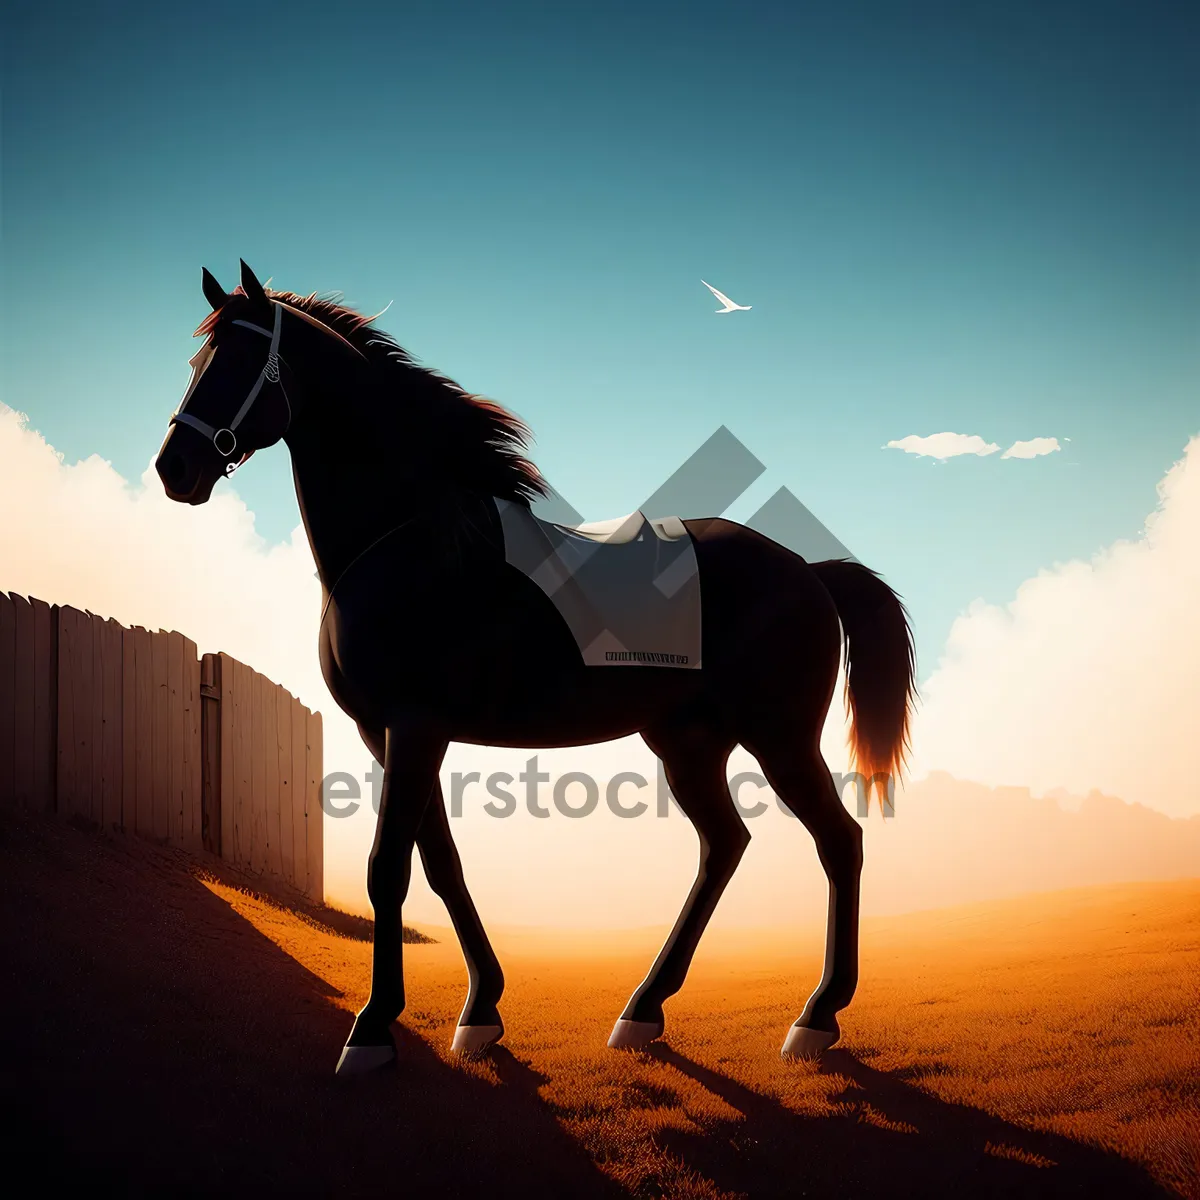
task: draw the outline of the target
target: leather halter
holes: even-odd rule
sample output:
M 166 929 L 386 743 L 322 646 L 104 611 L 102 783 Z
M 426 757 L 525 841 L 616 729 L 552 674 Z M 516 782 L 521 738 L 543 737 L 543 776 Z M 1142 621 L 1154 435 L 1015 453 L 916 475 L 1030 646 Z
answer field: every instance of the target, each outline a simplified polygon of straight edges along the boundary
M 237 447 L 235 431 L 249 412 L 265 382 L 276 383 L 280 388 L 288 408 L 288 422 L 284 434 L 290 426 L 292 417 L 290 402 L 281 380 L 279 346 L 283 305 L 272 299 L 275 310 L 274 329 L 270 330 L 256 324 L 240 319 L 232 322 L 260 333 L 270 339 L 271 344 L 266 362 L 256 381 L 229 425 L 221 428 L 216 428 L 185 411 L 187 398 L 172 416 L 170 422 L 186 424 L 196 429 L 211 440 L 218 453 L 227 458 L 231 457 Z M 223 449 L 220 444 L 221 435 L 227 435 L 229 443 L 228 449 Z

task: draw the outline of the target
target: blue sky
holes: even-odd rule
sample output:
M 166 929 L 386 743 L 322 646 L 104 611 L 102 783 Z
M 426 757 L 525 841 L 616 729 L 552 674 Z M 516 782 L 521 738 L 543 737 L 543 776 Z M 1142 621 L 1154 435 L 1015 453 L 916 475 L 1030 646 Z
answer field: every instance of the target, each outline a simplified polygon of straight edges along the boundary
M 135 480 L 156 452 L 189 373 L 190 333 L 204 313 L 201 266 L 232 288 L 239 256 L 279 288 L 338 292 L 369 313 L 393 303 L 380 324 L 426 363 L 521 413 L 537 434 L 534 459 L 589 520 L 628 512 L 723 423 L 765 463 L 766 473 L 726 515 L 743 519 L 784 485 L 905 596 L 914 616 L 922 674 L 932 669 L 954 617 L 976 597 L 1002 603 L 1037 570 L 1137 533 L 1160 479 L 1200 427 L 1200 9 L 1156 0 L 1144 3 L 716 5 L 340 4 L 6 6 L 3 22 L 3 396 L 70 459 L 97 452 Z M 1041 436 L 1071 439 L 1062 452 L 1025 462 L 968 456 L 939 464 L 882 447 L 889 440 L 947 430 L 1000 444 Z M 257 457 L 235 480 L 268 540 L 283 539 L 299 521 L 283 446 Z M 702 277 L 754 310 L 717 318 Z

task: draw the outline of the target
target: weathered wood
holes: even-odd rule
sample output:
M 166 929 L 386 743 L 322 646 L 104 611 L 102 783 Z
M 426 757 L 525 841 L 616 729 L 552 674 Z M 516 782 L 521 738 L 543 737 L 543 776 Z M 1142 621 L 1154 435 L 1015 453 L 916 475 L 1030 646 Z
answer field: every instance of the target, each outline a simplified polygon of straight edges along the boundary
M 0 592 L 0 803 L 7 807 L 14 806 L 16 676 L 16 637 L 14 604 L 6 593 Z
M 135 832 L 152 837 L 154 830 L 153 730 L 154 724 L 154 679 L 152 655 L 153 636 L 146 628 L 135 627 L 136 669 L 136 712 L 137 736 L 135 753 L 136 789 L 136 807 Z
M 183 684 L 183 636 L 175 631 L 159 633 L 166 644 L 166 661 L 168 692 L 168 827 L 167 836 L 172 845 L 183 845 L 184 775 L 184 707 Z
M 14 627 L 14 661 L 13 697 L 14 709 L 13 738 L 14 757 L 13 772 L 13 799 L 17 807 L 27 810 L 34 806 L 35 746 L 34 737 L 35 713 L 35 655 L 33 611 L 29 600 L 13 592 L 10 596 L 13 605 Z
M 130 627 L 72 608 L 0 592 L 0 798 L 6 803 L 85 816 L 108 828 L 123 828 L 193 849 L 207 849 L 245 867 L 287 879 L 318 898 L 323 894 L 323 822 L 319 795 L 323 757 L 321 720 L 288 692 L 248 666 L 221 653 L 198 655 L 195 643 L 178 633 Z
M 170 830 L 169 808 L 170 804 L 170 701 L 168 671 L 168 635 L 162 630 L 151 633 L 152 693 L 152 803 L 153 837 L 166 841 Z
M 58 775 L 59 812 L 92 819 L 93 756 L 93 628 L 90 616 L 69 606 L 60 608 L 59 635 L 59 673 Z
M 290 701 L 291 719 L 291 757 L 293 777 L 292 794 L 293 836 L 293 866 L 292 881 L 302 890 L 307 890 L 307 823 L 306 819 L 308 782 L 307 746 L 308 738 L 307 726 L 308 711 L 296 697 Z
M 76 640 L 74 633 L 76 610 L 68 606 L 57 606 L 56 611 L 56 642 L 58 651 L 56 664 L 55 773 L 56 809 L 61 816 L 68 816 L 74 811 L 75 791 L 74 769 L 75 753 L 74 718 L 74 693 L 77 683 L 77 675 L 74 666 Z
M 266 829 L 266 864 L 268 872 L 279 878 L 282 874 L 280 795 L 279 752 L 277 729 L 277 712 L 283 689 L 263 677 L 262 684 L 262 730 L 261 747 L 264 764 L 264 786 Z
M 295 700 L 285 689 L 279 688 L 276 692 L 276 724 L 275 739 L 277 754 L 278 802 L 280 871 L 283 877 L 290 882 L 295 882 L 295 860 L 293 795 L 292 732 L 292 706 Z
M 114 620 L 94 621 L 95 644 L 98 650 L 98 672 L 101 726 L 99 750 L 99 808 L 97 818 L 105 829 L 120 829 L 122 825 L 123 747 L 123 627 Z
M 252 866 L 252 822 L 253 816 L 251 716 L 253 671 L 247 665 L 235 660 L 235 675 L 233 720 L 234 724 L 235 826 L 235 862 L 246 867 Z
M 98 715 L 100 704 L 101 680 L 96 677 L 96 637 L 99 621 L 88 609 L 76 616 L 73 633 L 75 650 L 73 668 L 76 673 L 76 684 L 73 695 L 73 714 L 75 753 L 75 812 L 98 824 L 101 805 L 98 759 L 101 725 Z
M 219 740 L 220 744 L 220 809 L 219 854 L 232 862 L 237 862 L 236 778 L 234 768 L 235 737 L 233 732 L 235 705 L 233 696 L 235 669 L 234 659 L 221 652 L 218 672 L 215 679 L 220 688 L 219 718 L 220 722 Z
M 122 826 L 128 832 L 137 831 L 137 767 L 136 754 L 138 730 L 137 713 L 136 630 L 124 627 L 122 635 Z
M 34 807 L 40 812 L 53 812 L 55 805 L 56 750 L 55 742 L 57 691 L 57 665 L 55 635 L 56 611 L 42 600 L 32 599 L 35 674 L 34 679 L 33 779 Z
M 86 816 L 103 829 L 103 783 L 102 774 L 103 760 L 103 679 L 102 640 L 104 619 L 85 609 L 87 628 L 86 638 L 81 644 L 81 665 L 86 658 L 86 671 L 89 681 L 90 697 L 83 711 L 76 709 L 76 732 L 82 727 L 86 729 L 87 750 L 83 765 L 90 780 Z
M 268 870 L 267 835 L 267 807 L 264 740 L 264 706 L 267 681 L 256 671 L 251 671 L 251 701 L 250 724 L 252 751 L 252 788 L 253 802 L 251 849 L 251 865 L 253 870 L 260 873 Z
M 222 853 L 221 831 L 222 823 L 222 807 L 221 688 L 220 677 L 222 658 L 220 654 L 209 653 L 203 656 L 200 667 L 201 754 L 202 758 L 201 783 L 201 839 L 204 850 L 218 855 Z
M 323 902 L 323 814 L 320 802 L 320 789 L 323 767 L 323 737 L 321 716 L 319 712 L 309 714 L 307 721 L 308 742 L 306 755 L 308 767 L 308 783 L 306 797 L 307 893 L 314 901 Z
M 196 644 L 185 636 L 183 640 L 183 750 L 183 846 L 192 852 L 202 848 L 201 794 L 202 782 L 201 714 L 200 681 L 201 667 Z

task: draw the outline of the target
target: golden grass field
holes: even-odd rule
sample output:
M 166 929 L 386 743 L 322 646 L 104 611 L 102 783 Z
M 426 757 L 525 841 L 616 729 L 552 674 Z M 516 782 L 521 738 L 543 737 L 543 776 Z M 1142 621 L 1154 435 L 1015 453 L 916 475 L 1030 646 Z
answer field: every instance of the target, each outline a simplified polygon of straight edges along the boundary
M 726 1175 L 736 1187 L 740 1159 L 752 1158 L 756 1124 L 843 1118 L 898 1139 L 929 1137 L 942 1116 L 983 1154 L 1036 1171 L 1053 1172 L 1069 1143 L 1102 1148 L 1138 1164 L 1182 1194 L 1195 1189 L 1200 1151 L 1200 880 L 1086 889 L 866 922 L 862 939 L 862 983 L 843 1020 L 843 1041 L 828 1070 L 780 1061 L 777 1048 L 820 973 L 823 951 L 819 929 L 791 947 L 776 933 L 709 935 L 683 991 L 669 1006 L 665 1045 L 651 1053 L 613 1053 L 604 1046 L 613 1021 L 654 956 L 664 930 L 573 938 L 563 934 L 499 932 L 494 939 L 507 971 L 505 1050 L 543 1080 L 537 1090 L 566 1130 L 613 1179 L 634 1193 L 713 1198 L 733 1195 L 717 1180 Z M 447 1050 L 464 996 L 465 974 L 452 930 L 427 928 L 440 942 L 406 948 L 410 1003 L 401 1021 L 449 1061 L 496 1087 L 504 1075 L 492 1061 L 462 1062 Z M 213 892 L 300 963 L 338 990 L 337 1006 L 354 1013 L 368 998 L 370 946 L 317 932 L 263 901 L 213 881 Z M 995 1119 L 974 1121 L 949 1109 L 960 1105 Z M 710 1155 L 688 1149 L 703 1140 L 715 1143 Z M 772 1158 L 758 1165 L 766 1173 L 787 1165 Z M 713 1158 L 712 1174 L 688 1163 Z
M 110 881 L 91 901 L 99 927 L 86 935 L 60 917 L 13 946 L 18 992 L 28 976 L 46 976 L 26 1001 L 45 1018 L 60 1001 L 42 961 L 62 959 L 62 985 L 78 989 L 81 938 L 98 973 L 84 1008 L 119 1044 L 144 1046 L 148 1075 L 171 1080 L 189 1116 L 174 1155 L 192 1155 L 195 1139 L 230 1162 L 257 1162 L 219 1114 L 238 1106 L 271 1112 L 269 1140 L 297 1131 L 286 1161 L 296 1180 L 346 1177 L 343 1186 L 314 1185 L 313 1194 L 744 1196 L 1200 1196 L 1200 880 L 1082 889 L 863 922 L 860 989 L 842 1018 L 843 1041 L 818 1064 L 781 1062 L 778 1047 L 820 973 L 823 937 L 819 923 L 794 934 L 710 932 L 684 989 L 667 1006 L 667 1036 L 647 1053 L 612 1052 L 604 1046 L 613 1021 L 652 960 L 665 930 L 581 936 L 510 930 L 492 934 L 506 972 L 505 1039 L 489 1057 L 469 1062 L 450 1054 L 449 1042 L 465 993 L 465 969 L 451 931 L 426 928 L 439 942 L 405 946 L 408 992 L 397 1069 L 371 1081 L 335 1081 L 331 1074 L 351 1018 L 368 994 L 370 945 L 236 886 L 226 872 L 199 877 L 177 854 L 124 841 L 38 828 L 29 845 L 6 834 L 4 878 L 42 912 L 73 910 L 62 889 L 38 884 L 64 869 L 78 894 Z M 15 1053 L 28 1088 L 69 1069 L 77 1097 L 112 1094 L 120 1057 L 47 1064 L 59 1042 L 44 1038 L 32 1055 L 28 1029 Z M 136 980 L 101 947 L 137 942 L 141 928 L 147 945 Z M 132 1128 L 155 1120 L 158 1092 L 120 1099 Z M 171 1033 L 168 1012 L 185 1005 L 190 1028 Z M 45 1097 L 40 1120 L 71 1125 Z M 206 1188 L 229 1182 L 220 1165 L 208 1165 Z M 345 1131 L 331 1148 L 318 1145 L 330 1123 Z M 158 1000 L 126 999 L 145 979 Z M 196 1130 L 195 1091 L 212 1125 Z

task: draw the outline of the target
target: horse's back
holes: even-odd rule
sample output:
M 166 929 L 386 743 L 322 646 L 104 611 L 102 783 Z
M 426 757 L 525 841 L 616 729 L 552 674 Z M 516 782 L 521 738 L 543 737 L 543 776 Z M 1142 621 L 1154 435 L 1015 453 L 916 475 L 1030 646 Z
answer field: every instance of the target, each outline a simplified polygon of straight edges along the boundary
M 744 525 L 722 518 L 700 518 L 683 522 L 695 544 L 703 607 L 705 664 L 722 674 L 760 674 L 750 657 L 751 653 L 766 667 L 775 656 L 781 664 L 801 658 L 824 664 L 831 654 L 836 663 L 840 645 L 840 625 L 834 601 L 807 560 L 784 546 Z

